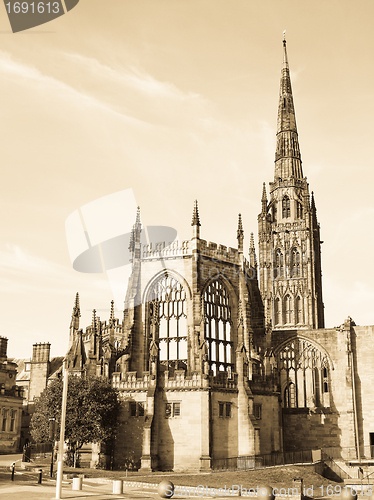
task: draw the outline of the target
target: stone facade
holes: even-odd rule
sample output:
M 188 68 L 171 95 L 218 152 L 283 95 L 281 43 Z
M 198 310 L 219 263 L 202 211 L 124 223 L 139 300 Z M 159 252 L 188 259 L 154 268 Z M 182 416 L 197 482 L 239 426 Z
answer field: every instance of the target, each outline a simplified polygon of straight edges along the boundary
M 17 365 L 11 360 L 7 358 L 7 345 L 8 339 L 0 336 L 0 454 L 14 453 L 20 450 L 21 426 L 21 418 L 23 402 L 23 391 L 16 386 L 16 381 Z
M 32 441 L 30 433 L 30 423 L 35 404 L 34 400 L 40 396 L 49 383 L 57 377 L 61 377 L 63 357 L 58 357 L 50 358 L 50 343 L 37 343 L 33 345 L 33 353 L 31 358 L 27 359 L 12 359 L 17 368 L 16 383 L 18 387 L 22 389 L 24 397 L 22 411 L 21 439 L 20 442 L 21 448 L 26 444 Z
M 372 346 L 374 327 L 357 327 L 349 317 L 339 328 L 324 328 L 324 310 L 322 295 L 320 232 L 315 201 L 302 168 L 285 40 L 280 90 L 274 181 L 270 183 L 269 202 L 264 184 L 259 217 L 259 256 L 258 263 L 252 234 L 247 259 L 243 249 L 244 233 L 240 214 L 237 227 L 237 248 L 231 248 L 201 239 L 197 201 L 193 210 L 191 240 L 151 245 L 143 244 L 140 210 L 132 231 L 130 242 L 132 269 L 122 319 L 115 318 L 113 301 L 108 322 L 100 320 L 93 310 L 92 324 L 84 330 L 79 327 L 80 305 L 77 293 L 71 321 L 68 369 L 78 376 L 108 376 L 120 393 L 122 404 L 119 433 L 114 448 L 114 466 L 123 468 L 175 470 L 210 470 L 219 460 L 234 457 L 255 457 L 281 451 L 295 451 L 325 448 L 344 458 L 370 456 L 374 440 L 373 379 Z M 44 381 L 43 360 L 37 366 Z

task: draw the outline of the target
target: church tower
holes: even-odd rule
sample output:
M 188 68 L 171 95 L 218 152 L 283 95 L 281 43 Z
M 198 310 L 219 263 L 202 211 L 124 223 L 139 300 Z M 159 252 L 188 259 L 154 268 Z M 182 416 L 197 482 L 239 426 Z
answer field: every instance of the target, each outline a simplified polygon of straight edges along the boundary
M 260 289 L 264 305 L 267 328 L 276 329 L 324 328 L 324 308 L 322 298 L 320 232 L 313 192 L 310 197 L 307 179 L 303 175 L 287 54 L 285 37 L 283 43 L 283 61 L 281 73 L 277 128 L 274 181 L 270 183 L 269 202 L 267 198 L 265 183 L 262 194 L 262 210 L 258 217 L 259 231 L 259 267 Z

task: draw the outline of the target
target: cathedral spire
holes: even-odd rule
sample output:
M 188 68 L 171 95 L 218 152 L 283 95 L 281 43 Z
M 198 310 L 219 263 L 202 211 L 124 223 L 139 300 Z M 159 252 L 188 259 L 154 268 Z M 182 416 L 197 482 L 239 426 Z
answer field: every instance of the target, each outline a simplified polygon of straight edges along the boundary
M 303 177 L 301 158 L 299 147 L 293 98 L 287 53 L 286 40 L 284 36 L 283 43 L 283 60 L 281 74 L 277 127 L 277 141 L 275 159 L 275 180 L 280 179 L 286 179 L 292 177 L 302 179 Z
M 200 236 L 200 226 L 201 226 L 198 209 L 198 202 L 196 199 L 194 203 L 193 215 L 192 219 L 191 226 L 193 226 L 193 237 L 195 238 L 199 238 Z
M 256 257 L 254 241 L 254 236 L 252 231 L 250 238 L 249 259 L 250 257 L 250 266 L 253 268 L 257 267 L 257 261 Z
M 265 214 L 267 213 L 267 202 L 266 185 L 264 181 L 263 185 L 262 198 L 261 197 L 262 207 L 262 213 Z
M 238 219 L 238 227 L 237 232 L 238 246 L 238 250 L 241 252 L 243 252 L 243 246 L 244 234 L 241 215 L 239 212 Z

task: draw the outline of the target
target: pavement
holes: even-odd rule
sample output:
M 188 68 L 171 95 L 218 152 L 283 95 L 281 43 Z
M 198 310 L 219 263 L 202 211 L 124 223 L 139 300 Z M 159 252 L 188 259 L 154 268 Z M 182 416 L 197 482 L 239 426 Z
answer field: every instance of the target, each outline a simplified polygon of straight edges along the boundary
M 43 475 L 42 484 L 38 484 L 38 473 L 33 469 L 21 469 L 21 465 L 22 455 L 0 455 L 0 500 L 45 500 L 56 499 L 56 480 Z M 160 499 L 155 487 L 149 487 L 143 484 L 134 485 L 127 482 L 124 486 L 124 494 L 113 494 L 113 481 L 108 479 L 98 478 L 88 478 L 83 480 L 82 490 L 72 490 L 72 480 L 63 480 L 61 498 L 63 499 L 114 500 L 118 499 L 137 500 L 143 499 L 156 500 Z M 11 480 L 11 470 L 10 465 L 15 462 L 15 468 L 14 481 Z M 187 500 L 188 496 L 175 495 L 174 499 Z M 209 497 L 199 496 L 202 500 Z M 212 500 L 212 496 L 208 498 Z

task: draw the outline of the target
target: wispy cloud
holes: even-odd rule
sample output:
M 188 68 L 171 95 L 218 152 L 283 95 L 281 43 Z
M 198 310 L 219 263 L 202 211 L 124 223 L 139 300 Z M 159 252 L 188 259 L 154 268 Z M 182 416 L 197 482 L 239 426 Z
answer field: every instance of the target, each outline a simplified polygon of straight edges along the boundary
M 72 54 L 64 53 L 65 57 L 92 73 L 96 78 L 110 80 L 127 86 L 133 89 L 146 94 L 150 96 L 181 100 L 200 98 L 198 94 L 191 92 L 185 92 L 179 89 L 172 83 L 160 81 L 138 68 L 131 66 L 126 70 L 119 71 L 101 63 L 97 60 L 93 58 L 89 58 L 78 54 Z
M 6 52 L 0 50 L 0 74 L 13 78 L 20 82 L 24 79 L 27 83 L 32 82 L 38 88 L 51 91 L 60 99 L 69 100 L 73 100 L 88 107 L 95 107 L 102 110 L 116 115 L 134 124 L 140 125 L 145 125 L 146 123 L 138 119 L 120 112 L 112 107 L 107 103 L 100 100 L 93 96 L 78 90 L 71 86 L 53 77 L 44 74 L 35 67 L 16 61 Z

